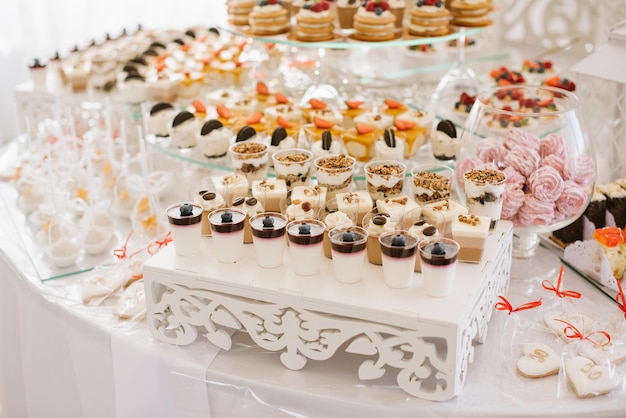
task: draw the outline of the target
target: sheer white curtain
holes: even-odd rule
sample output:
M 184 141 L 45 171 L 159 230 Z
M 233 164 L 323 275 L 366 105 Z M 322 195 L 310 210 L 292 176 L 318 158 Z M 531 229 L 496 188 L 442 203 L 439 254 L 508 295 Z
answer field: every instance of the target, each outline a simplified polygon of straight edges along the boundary
M 176 28 L 183 29 L 192 25 L 201 25 L 210 26 L 222 21 L 225 14 L 224 0 L 188 0 L 182 1 L 164 0 L 3 0 L 0 3 L 0 139 L 5 141 L 16 136 L 16 118 L 13 97 L 13 90 L 16 85 L 28 80 L 28 65 L 35 57 L 46 60 L 58 51 L 62 54 L 72 48 L 75 44 L 86 45 L 93 39 L 99 40 L 104 38 L 107 32 L 116 37 L 125 27 L 133 31 L 139 23 L 146 28 Z

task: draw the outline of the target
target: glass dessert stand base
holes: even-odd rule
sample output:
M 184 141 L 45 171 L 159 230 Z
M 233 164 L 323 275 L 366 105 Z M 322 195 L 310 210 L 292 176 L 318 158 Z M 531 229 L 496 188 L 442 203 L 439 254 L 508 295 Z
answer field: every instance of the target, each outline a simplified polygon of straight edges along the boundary
M 540 239 L 538 233 L 514 233 L 512 256 L 513 254 L 511 279 L 516 281 L 531 282 L 540 284 L 544 279 L 548 279 L 556 277 L 560 268 L 561 264 L 558 256 L 547 250 L 539 247 Z
M 176 345 L 192 344 L 200 334 L 218 347 L 228 351 L 231 347 L 231 330 L 245 331 L 261 349 L 280 353 L 280 361 L 292 371 L 304 368 L 308 360 L 328 360 L 339 350 L 368 358 L 359 365 L 358 376 L 363 381 L 379 379 L 387 372 L 397 372 L 397 385 L 410 395 L 427 400 L 444 401 L 458 395 L 463 387 L 474 352 L 473 342 L 483 343 L 497 296 L 506 292 L 510 275 L 511 259 L 512 224 L 503 220 L 488 238 L 483 262 L 479 264 L 460 263 L 457 267 L 455 285 L 452 294 L 445 298 L 430 298 L 423 293 L 420 274 L 415 274 L 411 287 L 399 290 L 386 287 L 382 279 L 382 267 L 365 263 L 362 280 L 353 284 L 343 284 L 333 278 L 332 260 L 323 258 L 319 274 L 305 277 L 294 274 L 286 253 L 282 267 L 265 270 L 258 267 L 255 261 L 252 245 L 245 245 L 243 261 L 232 264 L 221 264 L 212 255 L 213 243 L 211 238 L 203 238 L 199 254 L 189 257 L 176 256 L 174 246 L 168 246 L 144 264 L 148 328 L 156 339 Z

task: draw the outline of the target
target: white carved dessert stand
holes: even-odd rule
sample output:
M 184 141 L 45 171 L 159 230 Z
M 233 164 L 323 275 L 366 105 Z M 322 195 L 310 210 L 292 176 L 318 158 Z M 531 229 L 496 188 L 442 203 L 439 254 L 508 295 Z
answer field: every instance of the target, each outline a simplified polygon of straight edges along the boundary
M 307 359 L 327 360 L 339 349 L 350 353 L 369 356 L 359 367 L 358 374 L 361 380 L 378 379 L 389 369 L 397 369 L 397 384 L 408 393 L 423 399 L 442 401 L 458 395 L 465 381 L 469 363 L 473 360 L 473 340 L 482 343 L 497 295 L 506 293 L 511 263 L 512 223 L 503 221 L 489 237 L 482 264 L 459 263 L 453 292 L 449 297 L 438 299 L 425 296 L 421 289 L 421 274 L 415 273 L 412 287 L 401 290 L 386 288 L 382 278 L 382 267 L 366 264 L 362 280 L 354 284 L 341 284 L 333 276 L 331 260 L 323 259 L 320 274 L 309 277 L 296 276 L 291 270 L 287 251 L 284 265 L 276 269 L 262 269 L 255 264 L 252 245 L 246 245 L 244 260 L 235 264 L 221 264 L 211 256 L 212 238 L 203 238 L 201 253 L 192 257 L 177 257 L 173 246 L 169 246 L 150 259 L 144 266 L 144 272 L 149 329 L 155 338 L 172 344 L 185 345 L 196 340 L 199 330 L 208 340 L 224 350 L 231 349 L 230 329 L 246 331 L 258 346 L 269 351 L 281 351 L 280 360 L 288 369 L 297 370 L 306 366 Z

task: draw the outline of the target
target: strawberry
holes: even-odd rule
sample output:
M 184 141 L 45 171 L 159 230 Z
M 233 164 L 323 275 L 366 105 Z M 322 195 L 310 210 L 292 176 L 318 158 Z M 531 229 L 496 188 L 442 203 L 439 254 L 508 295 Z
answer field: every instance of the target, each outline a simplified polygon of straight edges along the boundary
M 184 52 L 188 52 L 191 47 L 191 45 L 189 44 L 184 44 L 181 46 L 181 50 Z
M 229 119 L 231 116 L 229 109 L 226 106 L 222 105 L 218 105 L 216 109 L 218 116 L 225 119 Z
M 378 6 L 379 7 L 384 11 L 388 10 L 389 8 L 389 3 L 385 1 L 383 1 L 379 3 Z
M 198 99 L 197 99 L 192 102 L 193 107 L 195 108 L 196 112 L 202 113 L 206 113 L 206 107 L 202 100 Z
M 512 82 L 506 79 L 502 78 L 498 80 L 497 85 L 500 86 L 504 86 L 511 85 L 512 83 Z
M 348 107 L 350 109 L 357 109 L 364 103 L 363 101 L 351 100 L 346 100 L 345 103 Z
M 524 101 L 523 106 L 527 108 L 533 108 L 537 103 L 536 101 L 530 98 L 529 98 Z
M 502 109 L 503 111 L 507 111 L 509 112 L 513 110 L 512 107 L 507 105 L 508 106 L 503 106 Z
M 316 3 L 312 5 L 311 6 L 309 9 L 310 10 L 317 13 L 324 11 L 324 9 L 322 3 Z
M 281 104 L 288 104 L 289 102 L 288 98 L 283 94 L 279 92 L 275 96 L 276 103 Z
M 414 127 L 415 123 L 414 122 L 400 119 L 395 119 L 395 125 L 397 129 L 401 131 L 408 130 Z
M 388 108 L 393 109 L 397 109 L 402 107 L 403 105 L 401 102 L 395 101 L 391 99 L 387 98 L 384 101 Z
M 264 82 L 260 81 L 259 80 L 256 84 L 256 90 L 258 94 L 263 95 L 269 95 L 269 91 L 268 87 Z
M 248 125 L 255 124 L 261 121 L 263 115 L 260 111 L 256 111 L 247 118 L 245 119 L 245 123 Z
M 548 70 L 552 68 L 553 65 L 551 61 L 544 61 L 543 64 L 544 68 Z
M 313 122 L 316 127 L 320 129 L 331 129 L 334 125 L 334 123 L 326 119 L 316 116 L 315 115 Z
M 356 131 L 361 135 L 369 133 L 373 131 L 374 129 L 374 127 L 368 125 L 358 124 L 356 126 Z
M 371 1 L 367 3 L 366 7 L 366 11 L 370 12 L 374 12 L 376 8 L 376 3 L 373 1 Z
M 276 120 L 277 125 L 287 129 L 292 128 L 293 126 L 291 123 L 281 116 L 278 116 Z
M 548 97 L 546 98 L 541 100 L 537 102 L 537 105 L 540 107 L 546 107 L 552 104 L 554 100 L 553 101 L 553 97 Z
M 309 103 L 313 109 L 319 110 L 324 109 L 327 107 L 327 104 L 324 102 L 318 99 L 317 99 L 314 98 L 309 100 Z

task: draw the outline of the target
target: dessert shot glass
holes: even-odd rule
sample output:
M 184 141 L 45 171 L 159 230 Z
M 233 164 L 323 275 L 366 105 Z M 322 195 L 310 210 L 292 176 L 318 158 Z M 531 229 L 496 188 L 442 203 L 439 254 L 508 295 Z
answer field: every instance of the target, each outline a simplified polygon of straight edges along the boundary
M 170 230 L 172 234 L 172 241 L 174 245 L 176 254 L 180 256 L 190 256 L 196 254 L 200 247 L 200 242 L 202 226 L 202 217 L 203 209 L 200 205 L 184 202 L 170 205 L 166 210 L 167 215 L 170 225 Z
M 411 171 L 413 186 L 413 190 L 414 200 L 421 205 L 449 198 L 450 196 L 454 171 L 451 167 L 440 164 L 423 164 L 415 166 Z
M 356 165 L 356 160 L 352 157 L 341 154 L 317 158 L 314 163 L 316 169 L 318 186 L 326 187 L 327 192 L 326 199 L 334 198 L 337 193 L 346 192 L 350 190 Z
M 374 201 L 380 199 L 397 196 L 402 194 L 404 186 L 404 180 L 407 166 L 399 162 L 388 160 L 374 161 L 367 163 L 364 168 L 368 192 Z
M 253 245 L 257 263 L 260 267 L 267 268 L 275 268 L 281 266 L 283 262 L 285 242 L 284 237 L 288 220 L 286 216 L 280 213 L 266 212 L 254 216 L 249 219 L 252 231 L 253 239 Z
M 313 160 L 313 154 L 310 150 L 293 148 L 295 149 L 287 149 L 276 152 L 272 156 L 276 178 L 285 180 L 288 191 L 296 186 L 308 185 L 310 181 L 310 173 Z
M 461 246 L 456 241 L 446 238 L 432 239 L 424 240 L 419 243 L 419 251 L 420 255 L 423 280 L 423 287 L 426 294 L 432 297 L 446 297 L 452 292 L 457 263 L 457 256 Z
M 336 280 L 342 283 L 355 283 L 361 279 L 363 267 L 365 261 L 367 240 L 367 231 L 363 228 L 354 226 L 347 228 L 337 227 L 332 229 L 329 233 L 332 251 L 332 261 L 334 274 Z
M 266 179 L 269 165 L 268 158 L 268 146 L 258 142 L 244 141 L 232 144 L 229 149 L 233 171 L 236 173 L 244 174 L 250 185 L 254 181 Z
M 367 252 L 367 258 L 369 263 L 381 266 L 382 262 L 381 248 L 378 239 L 383 233 L 393 231 L 397 229 L 397 223 L 391 220 L 389 215 L 378 212 L 376 208 L 374 208 L 363 217 L 362 226 L 368 233 Z
M 218 261 L 224 263 L 234 263 L 241 260 L 243 256 L 244 240 L 244 224 L 246 217 L 246 212 L 235 208 L 224 208 L 215 210 L 209 214 L 209 220 L 211 224 L 213 244 L 213 251 Z
M 325 226 L 323 222 L 316 220 L 305 220 L 301 221 L 292 221 L 287 224 L 287 231 L 289 242 L 289 255 L 293 271 L 298 275 L 305 276 L 310 276 L 319 273 L 320 269 L 322 253 L 322 242 L 324 234 Z
M 382 255 L 383 276 L 386 285 L 391 288 L 398 289 L 407 288 L 410 284 L 414 274 L 415 261 L 417 254 L 417 247 L 418 241 L 417 237 L 406 231 L 398 230 L 384 233 L 378 238 Z
M 327 201 L 319 208 L 317 218 L 324 223 L 326 227 L 323 242 L 323 253 L 326 258 L 332 259 L 332 248 L 329 234 L 332 229 L 338 227 L 347 228 L 356 226 L 356 213 L 348 214 L 338 209 L 337 200 L 334 198 Z
M 494 230 L 500 218 L 503 204 L 503 195 L 506 181 L 506 177 L 503 171 L 491 169 L 474 169 L 464 173 L 464 188 L 468 210 L 470 214 L 481 216 L 488 216 L 491 220 L 490 227 L 490 231 Z

